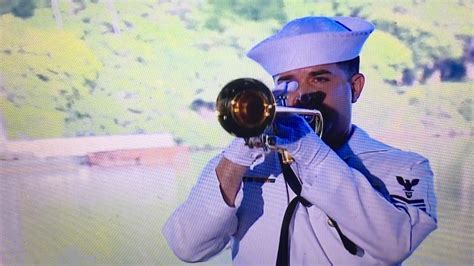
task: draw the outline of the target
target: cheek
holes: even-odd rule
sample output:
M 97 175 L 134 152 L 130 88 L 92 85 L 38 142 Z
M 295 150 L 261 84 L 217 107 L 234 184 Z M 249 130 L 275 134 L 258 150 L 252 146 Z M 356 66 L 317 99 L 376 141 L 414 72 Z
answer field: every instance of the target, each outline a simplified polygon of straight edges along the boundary
M 327 93 L 325 99 L 324 104 L 332 109 L 336 110 L 339 112 L 337 113 L 344 112 L 349 106 L 350 108 L 351 100 L 351 95 L 345 89 L 341 88 L 334 88 L 334 89 Z
M 326 94 L 326 97 L 323 103 L 323 105 L 320 111 L 323 113 L 323 119 L 326 119 L 328 124 L 328 130 L 334 126 L 350 119 L 351 105 L 351 93 L 344 88 L 338 87 L 340 88 L 335 88 Z

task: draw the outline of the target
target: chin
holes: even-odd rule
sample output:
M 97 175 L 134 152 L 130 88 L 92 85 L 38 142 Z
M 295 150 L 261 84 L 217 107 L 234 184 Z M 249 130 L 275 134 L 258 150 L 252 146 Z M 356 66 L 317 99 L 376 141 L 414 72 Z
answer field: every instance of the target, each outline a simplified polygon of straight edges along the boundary
M 333 124 L 329 125 L 324 125 L 323 133 L 321 138 L 325 144 L 332 148 L 332 149 L 336 149 L 340 147 L 345 141 L 344 134 L 337 130 L 333 127 Z
M 323 132 L 322 136 L 323 140 L 329 136 L 333 135 L 334 134 L 332 125 L 330 124 L 325 124 L 327 123 L 323 124 Z
M 331 143 L 330 136 L 332 136 L 331 131 L 329 128 L 327 130 L 324 124 L 324 126 L 323 131 L 321 139 L 327 144 L 329 145 L 330 141 Z

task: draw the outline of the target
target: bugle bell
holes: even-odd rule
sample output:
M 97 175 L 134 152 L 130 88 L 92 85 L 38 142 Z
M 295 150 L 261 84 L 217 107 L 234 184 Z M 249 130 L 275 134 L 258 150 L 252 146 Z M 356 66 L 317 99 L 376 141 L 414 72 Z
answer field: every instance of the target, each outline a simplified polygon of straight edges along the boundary
M 323 120 L 320 111 L 316 110 L 304 109 L 277 105 L 274 94 L 266 85 L 256 79 L 248 78 L 242 78 L 231 81 L 223 87 L 218 96 L 216 102 L 216 110 L 219 122 L 224 129 L 231 134 L 239 137 L 246 138 L 246 143 L 249 138 L 261 136 L 267 128 L 271 126 L 275 118 L 278 113 L 293 113 L 301 115 L 310 116 L 314 119 L 314 129 L 317 135 L 321 136 L 323 127 Z M 282 95 L 281 97 L 286 97 L 286 95 Z

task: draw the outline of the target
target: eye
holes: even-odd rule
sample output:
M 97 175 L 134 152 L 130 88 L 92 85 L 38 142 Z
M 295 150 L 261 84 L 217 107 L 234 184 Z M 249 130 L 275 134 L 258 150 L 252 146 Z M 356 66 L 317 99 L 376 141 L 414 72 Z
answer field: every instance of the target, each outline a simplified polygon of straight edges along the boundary
M 324 83 L 329 81 L 329 78 L 321 76 L 317 76 L 312 78 L 312 82 L 317 83 Z

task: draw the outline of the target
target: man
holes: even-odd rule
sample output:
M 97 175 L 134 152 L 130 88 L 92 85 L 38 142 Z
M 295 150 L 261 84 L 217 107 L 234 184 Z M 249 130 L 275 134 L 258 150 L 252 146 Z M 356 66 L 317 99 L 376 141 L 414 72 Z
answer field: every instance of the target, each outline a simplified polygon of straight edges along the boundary
M 361 19 L 346 17 L 306 17 L 289 22 L 282 30 L 260 43 L 248 52 L 248 56 L 257 62 L 273 76 L 278 90 L 286 92 L 288 105 L 307 108 L 317 108 L 322 112 L 324 120 L 323 136 L 321 140 L 302 117 L 295 115 L 278 117 L 274 123 L 276 130 L 271 138 L 276 146 L 287 150 L 295 160 L 290 166 L 282 164 L 277 153 L 245 146 L 243 140 L 237 138 L 219 155 L 208 163 L 186 201 L 174 212 L 165 225 L 163 232 L 170 246 L 178 257 L 187 262 L 204 261 L 218 253 L 230 242 L 233 262 L 240 265 L 372 265 L 376 264 L 389 265 L 399 264 L 409 256 L 430 232 L 436 229 L 436 200 L 434 195 L 433 176 L 428 161 L 417 154 L 401 151 L 372 139 L 362 130 L 351 123 L 351 108 L 361 94 L 366 78 L 358 71 L 360 50 L 374 28 L 372 24 Z

